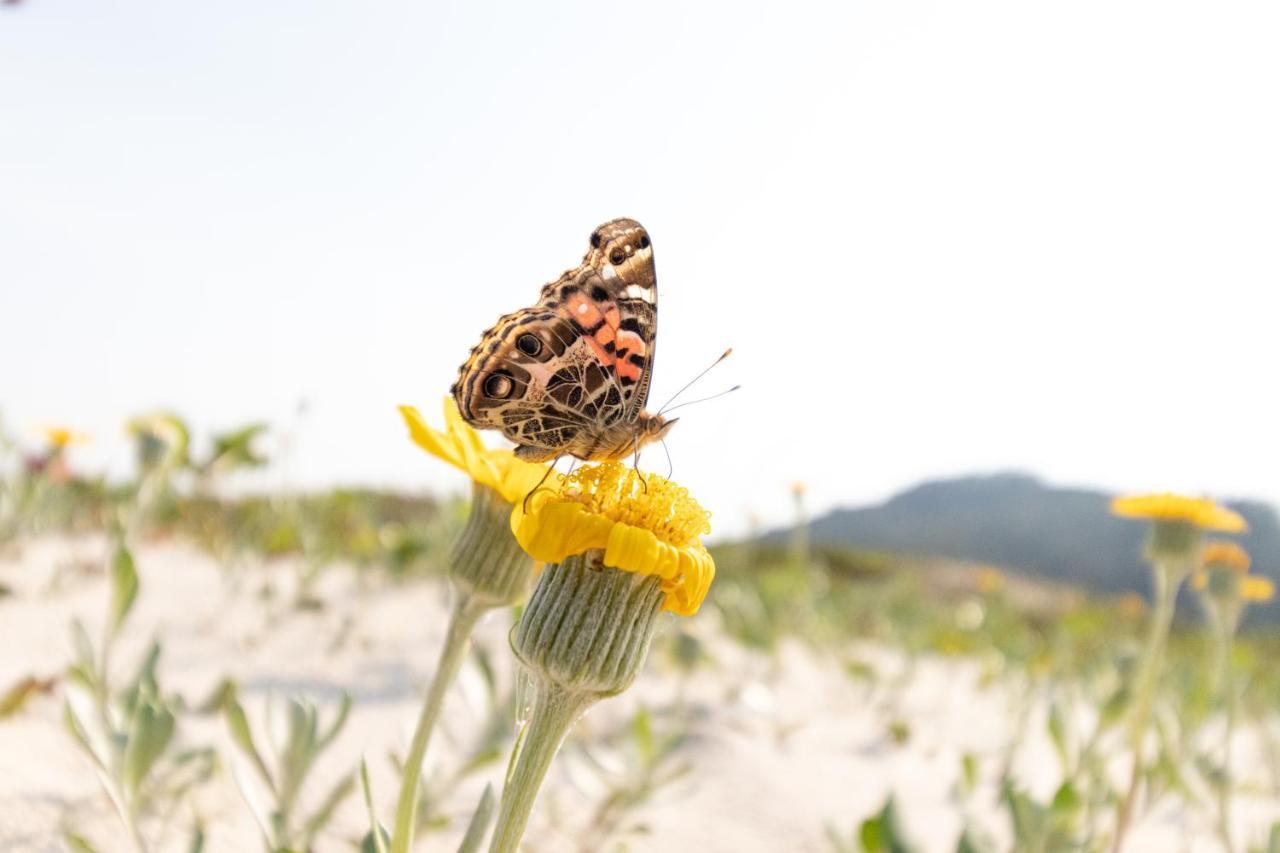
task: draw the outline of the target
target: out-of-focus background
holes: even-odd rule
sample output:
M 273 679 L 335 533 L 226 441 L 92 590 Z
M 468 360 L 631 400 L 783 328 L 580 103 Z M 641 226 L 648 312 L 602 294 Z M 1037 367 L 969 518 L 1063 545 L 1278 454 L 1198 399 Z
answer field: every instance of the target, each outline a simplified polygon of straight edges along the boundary
M 742 531 L 748 511 L 775 523 L 787 515 L 786 483 L 805 480 L 815 509 L 881 499 L 924 478 L 1017 467 L 1068 485 L 1163 487 L 1280 500 L 1280 456 L 1264 451 L 1280 427 L 1264 373 L 1275 360 L 1270 292 L 1280 272 L 1272 237 L 1280 227 L 1280 115 L 1274 108 L 1280 11 L 1271 3 L 901 3 L 679 4 L 268 3 L 20 2 L 0 16 L 0 304 L 4 415 L 23 430 L 50 419 L 76 422 L 99 437 L 85 459 L 119 473 L 129 459 L 117 423 L 142 408 L 174 407 L 204 431 L 256 417 L 287 425 L 308 404 L 289 472 L 295 484 L 458 485 L 430 466 L 406 461 L 394 404 L 436 405 L 480 331 L 581 258 L 590 229 L 613 216 L 634 216 L 653 232 L 661 292 L 661 341 L 652 396 L 659 404 L 730 345 L 736 355 L 701 391 L 744 384 L 737 396 L 688 410 L 670 442 L 678 476 L 699 484 L 722 530 Z
M 1124 782 L 1119 755 L 1151 617 L 1146 524 L 1109 513 L 1114 493 L 1170 490 L 1212 497 L 1242 514 L 1252 578 L 1280 577 L 1280 408 L 1272 398 L 1280 222 L 1280 7 L 1267 2 L 883 2 L 767 4 L 187 3 L 12 0 L 0 5 L 0 757 L 0 850 L 133 849 L 62 717 L 63 691 L 84 651 L 67 626 L 79 618 L 96 644 L 125 543 L 142 591 L 117 641 L 135 692 L 158 675 L 180 721 L 175 775 L 147 801 L 147 849 L 180 849 L 196 826 L 213 850 L 251 849 L 259 840 L 223 717 L 236 695 L 259 723 L 293 699 L 330 716 L 352 695 L 351 717 L 302 798 L 323 817 L 304 849 L 352 849 L 368 824 L 349 772 L 364 754 L 386 813 L 422 687 L 443 634 L 449 550 L 467 514 L 467 478 L 412 445 L 395 407 L 415 404 L 434 425 L 461 360 L 498 315 L 532 304 L 541 285 L 579 262 L 593 226 L 620 215 L 638 218 L 653 235 L 662 309 L 651 406 L 659 406 L 731 346 L 735 352 L 685 394 L 691 401 L 742 384 L 737 392 L 683 409 L 666 445 L 646 449 L 641 467 L 675 477 L 710 510 L 719 576 L 701 615 L 668 625 L 637 688 L 589 718 L 553 776 L 530 833 L 528 850 L 881 850 L 1106 850 Z M 1279 603 L 1257 594 L 1229 645 L 1205 590 L 1183 589 L 1153 724 L 1149 794 L 1126 850 L 1280 850 Z M 484 780 L 499 778 L 520 703 L 500 615 L 487 624 L 452 699 L 462 705 L 431 762 L 421 821 L 426 846 L 455 847 Z M 147 669 L 153 636 L 165 652 Z

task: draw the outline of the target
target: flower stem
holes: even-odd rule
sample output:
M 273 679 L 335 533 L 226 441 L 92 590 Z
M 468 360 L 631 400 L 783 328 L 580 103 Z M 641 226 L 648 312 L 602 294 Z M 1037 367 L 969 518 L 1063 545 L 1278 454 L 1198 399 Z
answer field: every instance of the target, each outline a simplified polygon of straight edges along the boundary
M 543 679 L 537 679 L 534 706 L 514 765 L 505 784 L 496 825 L 490 847 L 490 853 L 515 853 L 526 828 L 535 800 L 552 761 L 569 730 L 586 709 L 600 697 L 592 693 L 565 690 Z
M 1160 669 L 1176 603 L 1177 592 L 1185 573 L 1179 567 L 1166 563 L 1157 562 L 1153 568 L 1156 605 L 1152 616 L 1149 635 L 1138 675 L 1138 690 L 1130 727 L 1130 750 L 1133 760 L 1129 785 L 1118 810 L 1116 828 L 1111 853 L 1118 853 L 1132 821 L 1145 763 L 1144 750 L 1148 723 L 1154 702 Z
M 453 607 L 443 648 L 424 701 L 403 770 L 390 853 L 408 853 L 412 845 L 418 799 L 418 790 L 426 749 L 443 704 L 444 696 L 456 677 L 470 644 L 470 636 L 479 619 L 489 608 L 473 596 L 464 593 L 458 595 Z
M 1219 629 L 1219 654 L 1218 669 L 1225 714 L 1225 725 L 1221 774 L 1218 787 L 1219 835 L 1225 850 L 1229 853 L 1234 850 L 1231 829 L 1231 810 L 1233 789 L 1232 768 L 1232 744 L 1238 711 L 1235 679 L 1232 667 L 1232 652 L 1234 635 L 1238 621 L 1238 614 L 1226 614 Z

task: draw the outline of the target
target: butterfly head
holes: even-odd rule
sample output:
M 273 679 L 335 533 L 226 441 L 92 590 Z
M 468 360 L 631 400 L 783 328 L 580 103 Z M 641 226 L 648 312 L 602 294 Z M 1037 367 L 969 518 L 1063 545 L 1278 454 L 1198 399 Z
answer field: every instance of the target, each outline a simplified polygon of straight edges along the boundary
M 646 230 L 635 219 L 619 218 L 601 225 L 592 232 L 589 239 L 590 245 L 583 264 L 594 268 L 605 281 L 618 280 L 627 288 L 635 288 L 631 293 L 635 297 L 650 301 L 656 281 L 651 240 Z
M 637 433 L 638 445 L 642 446 L 655 442 L 661 441 L 680 418 L 665 419 L 661 414 L 654 414 L 642 413 L 638 419 L 635 426 Z

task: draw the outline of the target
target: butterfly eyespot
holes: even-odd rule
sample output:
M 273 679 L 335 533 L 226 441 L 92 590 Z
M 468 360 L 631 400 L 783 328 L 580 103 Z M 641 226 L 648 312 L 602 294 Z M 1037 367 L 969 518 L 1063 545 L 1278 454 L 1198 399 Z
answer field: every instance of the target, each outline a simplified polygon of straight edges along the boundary
M 615 266 L 622 264 L 625 261 L 626 257 L 625 253 L 620 249 L 615 249 L 611 254 L 609 259 L 611 264 Z
M 530 356 L 536 356 L 542 351 L 542 341 L 535 335 L 530 333 L 526 333 L 519 336 L 516 341 L 516 346 L 519 351 Z
M 602 238 L 599 232 L 593 232 L 590 237 L 590 244 L 592 248 L 599 249 L 602 242 Z
M 651 244 L 650 238 L 646 235 L 642 235 L 638 241 L 638 245 L 640 249 L 647 249 Z
M 514 386 L 512 379 L 507 375 L 495 373 L 489 376 L 485 381 L 483 387 L 486 396 L 492 398 L 501 399 L 509 396 Z

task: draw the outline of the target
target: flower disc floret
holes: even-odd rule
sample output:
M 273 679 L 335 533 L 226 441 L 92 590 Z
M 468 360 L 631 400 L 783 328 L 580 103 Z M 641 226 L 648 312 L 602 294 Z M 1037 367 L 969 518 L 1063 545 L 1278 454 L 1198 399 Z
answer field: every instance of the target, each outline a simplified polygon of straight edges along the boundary
M 524 549 L 535 559 L 555 564 L 571 556 L 598 550 L 605 566 L 635 573 L 659 576 L 665 597 L 664 608 L 683 616 L 696 613 L 705 597 L 714 574 L 714 561 L 701 543 L 700 536 L 710 532 L 709 515 L 680 485 L 653 474 L 642 475 L 622 463 L 610 462 L 578 469 L 555 488 L 540 489 L 529 499 L 527 513 L 524 500 L 514 505 L 511 528 Z
M 510 449 L 491 449 L 486 447 L 477 432 L 464 421 L 453 398 L 446 398 L 444 402 L 444 415 L 446 430 L 442 432 L 428 425 L 416 408 L 409 406 L 400 406 L 399 410 L 408 428 L 413 441 L 428 452 L 467 474 L 473 481 L 494 489 L 509 503 L 521 502 L 545 477 L 548 484 L 558 485 L 560 475 L 553 473 L 548 477 L 547 466 L 518 459 Z
M 1236 512 L 1220 506 L 1208 498 L 1196 498 L 1168 493 L 1118 497 L 1112 501 L 1111 510 L 1114 515 L 1132 518 L 1143 518 L 1158 522 L 1181 522 L 1203 529 L 1234 533 L 1245 532 L 1248 528 L 1245 519 Z

